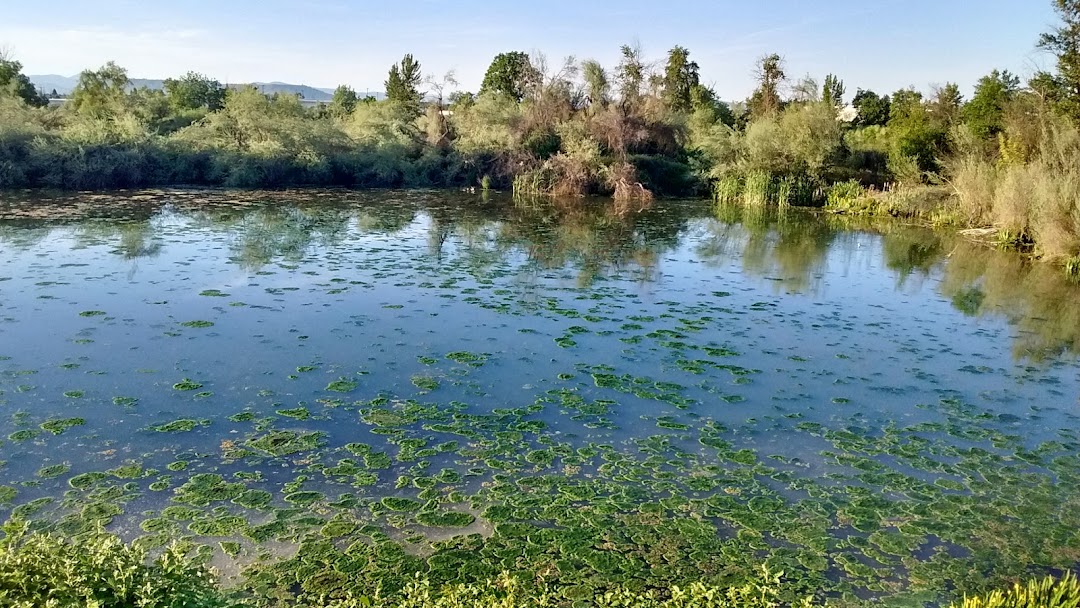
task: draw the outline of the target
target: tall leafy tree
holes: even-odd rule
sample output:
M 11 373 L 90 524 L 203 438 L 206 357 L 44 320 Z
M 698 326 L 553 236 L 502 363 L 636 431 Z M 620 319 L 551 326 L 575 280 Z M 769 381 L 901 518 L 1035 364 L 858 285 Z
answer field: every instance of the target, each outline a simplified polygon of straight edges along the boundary
M 891 108 L 891 101 L 888 95 L 883 97 L 870 90 L 858 89 L 851 103 L 859 114 L 856 122 L 857 126 L 883 126 L 888 122 Z
M 176 110 L 186 110 L 205 109 L 214 111 L 223 107 L 225 99 L 225 89 L 220 82 L 198 73 L 189 72 L 184 76 L 177 79 L 168 79 L 164 81 L 163 85 L 170 104 Z
M 637 46 L 623 45 L 620 50 L 622 58 L 618 66 L 616 80 L 618 84 L 620 100 L 625 111 L 636 108 L 640 105 L 642 94 L 642 87 L 645 82 L 646 70 L 641 54 L 641 50 Z
M 663 89 L 664 101 L 671 110 L 685 112 L 692 110 L 692 92 L 695 86 L 700 85 L 699 68 L 697 63 L 689 59 L 689 51 L 681 46 L 676 46 L 669 51 L 667 64 L 664 72 Z
M 910 88 L 898 90 L 892 95 L 888 125 L 892 135 L 893 154 L 898 157 L 913 159 L 921 172 L 936 172 L 940 170 L 939 160 L 947 154 L 949 145 L 948 130 L 943 122 L 934 120 L 926 104 L 922 93 Z
M 1054 7 L 1063 23 L 1051 32 L 1042 34 L 1038 45 L 1041 49 L 1054 53 L 1057 58 L 1057 76 L 1051 80 L 1042 79 L 1041 85 L 1053 84 L 1054 91 L 1052 95 L 1064 111 L 1076 121 L 1080 121 L 1080 0 L 1053 0 Z
M 520 51 L 499 53 L 494 59 L 485 74 L 479 94 L 492 93 L 502 95 L 520 102 L 526 97 L 530 89 L 536 82 L 538 78 L 538 74 L 528 54 Z
M 610 100 L 610 90 L 611 86 L 608 74 L 599 62 L 592 60 L 586 60 L 581 64 L 582 77 L 585 84 L 585 93 L 591 108 L 605 108 Z
M 0 52 L 0 95 L 9 95 L 19 98 L 29 105 L 37 107 L 42 107 L 48 104 L 48 98 L 38 92 L 33 84 L 26 75 L 22 73 L 22 64 L 7 57 L 5 53 Z
M 961 113 L 961 109 L 963 105 L 963 98 L 959 86 L 955 83 L 946 83 L 945 85 L 936 87 L 933 92 L 933 94 L 930 104 L 930 111 L 934 118 L 948 125 L 956 123 Z
M 704 85 L 698 84 L 691 91 L 691 103 L 694 112 L 706 120 L 708 124 L 720 123 L 730 127 L 735 126 L 736 118 L 729 105 L 720 100 L 712 89 Z
M 889 114 L 889 124 L 894 125 L 923 119 L 926 115 L 923 103 L 923 94 L 911 88 L 897 90 L 892 96 Z
M 418 88 L 422 80 L 420 65 L 411 54 L 406 54 L 399 64 L 394 64 L 390 70 L 385 84 L 387 99 L 391 102 L 399 105 L 403 112 L 410 117 L 419 116 L 422 95 Z
M 130 81 L 126 70 L 115 63 L 111 61 L 97 70 L 88 70 L 81 73 L 78 83 L 72 93 L 70 102 L 74 110 L 94 118 L 106 118 L 114 116 L 123 110 L 125 106 L 125 91 Z
M 346 85 L 340 85 L 335 90 L 331 101 L 329 105 L 329 111 L 331 115 L 339 118 L 343 118 L 351 115 L 359 102 L 359 98 L 355 90 Z
M 828 74 L 825 79 L 822 91 L 822 100 L 838 109 L 844 107 L 844 95 L 846 91 L 844 82 L 836 76 L 832 74 Z
M 749 102 L 749 109 L 752 115 L 756 117 L 770 116 L 778 113 L 781 108 L 780 87 L 786 79 L 783 58 L 777 54 L 771 54 L 762 57 L 756 62 L 755 75 L 758 85 Z
M 1019 78 L 1007 71 L 995 70 L 979 80 L 972 98 L 963 108 L 963 117 L 975 134 L 980 137 L 986 138 L 995 136 L 1004 129 L 1004 118 L 1006 106 L 1019 92 Z

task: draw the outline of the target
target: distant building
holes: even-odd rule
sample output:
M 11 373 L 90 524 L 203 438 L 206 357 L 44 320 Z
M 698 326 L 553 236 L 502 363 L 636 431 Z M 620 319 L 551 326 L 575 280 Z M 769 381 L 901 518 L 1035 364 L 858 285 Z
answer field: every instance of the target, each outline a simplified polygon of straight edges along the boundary
M 838 112 L 838 119 L 843 122 L 851 123 L 858 119 L 858 110 L 852 105 L 847 105 Z

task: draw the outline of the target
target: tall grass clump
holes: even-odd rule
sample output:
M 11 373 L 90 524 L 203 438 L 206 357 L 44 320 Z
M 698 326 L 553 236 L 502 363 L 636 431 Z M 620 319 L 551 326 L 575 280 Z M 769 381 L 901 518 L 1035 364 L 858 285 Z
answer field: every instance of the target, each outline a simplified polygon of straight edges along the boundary
M 773 197 L 773 178 L 768 172 L 761 170 L 754 170 L 747 173 L 745 177 L 741 194 L 741 201 L 744 206 L 749 207 L 763 207 L 769 204 Z
M 716 181 L 714 188 L 714 200 L 719 204 L 727 206 L 736 204 L 739 200 L 742 191 L 743 183 L 741 178 L 736 175 L 727 175 Z
M 867 197 L 867 193 L 858 181 L 854 180 L 837 183 L 830 187 L 826 196 L 826 207 L 832 210 L 841 211 L 851 211 L 861 209 L 865 207 L 864 201 Z
M 995 591 L 985 595 L 966 598 L 960 603 L 953 604 L 952 608 L 1075 608 L 1080 605 L 1080 583 L 1075 575 L 1069 571 L 1060 580 L 1050 577 L 1021 584 L 1017 583 L 1012 589 L 1005 591 Z
M 1080 256 L 1080 131 L 1066 121 L 1052 117 L 1043 117 L 1042 135 L 1029 161 L 1024 162 L 1021 154 L 1010 152 L 1007 144 L 999 158 L 994 161 L 971 154 L 955 159 L 951 165 L 950 185 L 955 195 L 955 208 L 962 221 L 969 225 L 990 227 L 995 231 L 998 241 L 1004 244 L 1032 249 L 1037 256 L 1067 264 Z

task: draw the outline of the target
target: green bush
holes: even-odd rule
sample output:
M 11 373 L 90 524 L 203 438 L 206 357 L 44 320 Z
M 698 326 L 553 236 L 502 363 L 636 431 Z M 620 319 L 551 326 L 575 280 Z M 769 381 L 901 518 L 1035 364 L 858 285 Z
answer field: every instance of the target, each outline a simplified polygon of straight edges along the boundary
M 65 608 L 79 606 L 99 608 L 213 608 L 227 605 L 208 570 L 200 564 L 188 558 L 182 548 L 173 545 L 151 561 L 144 550 L 125 544 L 115 536 L 97 532 L 75 539 L 29 531 L 28 523 L 12 520 L 2 527 L 4 535 L 0 540 L 0 605 L 16 608 Z
M 722 588 L 696 583 L 664 590 L 636 591 L 618 587 L 593 597 L 590 593 L 582 597 L 572 588 L 559 589 L 555 587 L 543 585 L 539 589 L 527 587 L 517 578 L 505 573 L 494 579 L 481 584 L 459 584 L 438 588 L 425 579 L 420 578 L 406 584 L 399 598 L 391 599 L 375 596 L 354 595 L 317 606 L 328 608 L 364 608 L 376 606 L 388 608 L 556 608 L 572 605 L 593 606 L 597 608 L 778 608 L 785 605 L 794 608 L 809 608 L 814 604 L 809 597 L 794 603 L 781 601 L 782 573 L 773 573 L 762 567 L 757 578 L 739 587 Z
M 126 545 L 118 537 L 102 532 L 90 532 L 72 539 L 30 530 L 27 522 L 13 520 L 3 525 L 0 540 L 0 606 L 19 608 L 63 608 L 81 606 L 100 608 L 218 608 L 277 604 L 270 596 L 278 597 L 273 589 L 259 584 L 250 585 L 246 596 L 238 590 L 226 595 L 202 560 L 188 557 L 190 546 L 172 544 L 154 559 L 136 545 Z M 537 583 L 504 573 L 489 581 L 441 586 L 419 574 L 387 595 L 384 590 L 351 587 L 347 576 L 331 569 L 302 575 L 293 568 L 308 569 L 312 565 L 289 559 L 260 567 L 288 573 L 284 580 L 304 580 L 288 594 L 297 594 L 288 605 L 303 608 L 556 608 L 573 604 L 610 608 L 808 608 L 820 604 L 795 593 L 781 572 L 772 572 L 763 566 L 746 584 L 734 587 L 719 587 L 696 582 L 668 589 L 634 590 L 616 586 L 598 594 L 552 583 Z M 1075 608 L 1080 605 L 1080 582 L 1069 572 L 1059 580 L 1049 578 L 1016 585 L 1011 589 L 963 599 L 951 608 Z
M 1074 574 L 1068 572 L 1060 579 L 1049 578 L 1030 581 L 1024 584 L 1018 583 L 1011 589 L 1006 591 L 995 591 L 985 595 L 966 598 L 960 603 L 953 604 L 952 608 L 1077 608 L 1080 604 L 1080 582 Z
M 848 210 L 861 207 L 861 201 L 867 197 L 867 194 L 863 187 L 855 179 L 850 181 L 842 182 L 835 184 L 829 189 L 826 199 L 826 206 L 831 209 L 838 210 Z

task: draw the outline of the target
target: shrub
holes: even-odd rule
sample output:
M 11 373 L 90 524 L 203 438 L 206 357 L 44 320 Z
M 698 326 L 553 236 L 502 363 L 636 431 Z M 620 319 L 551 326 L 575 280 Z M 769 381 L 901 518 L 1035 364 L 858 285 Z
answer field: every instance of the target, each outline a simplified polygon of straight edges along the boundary
M 3 526 L 4 537 L 0 539 L 0 605 L 24 608 L 65 608 L 71 606 L 90 606 L 98 608 L 210 608 L 227 605 L 208 570 L 200 564 L 188 558 L 182 548 L 174 545 L 151 562 L 144 550 L 125 544 L 115 536 L 102 533 L 92 533 L 76 540 L 30 531 L 27 522 L 11 521 Z
M 953 604 L 951 608 L 1075 608 L 1080 605 L 1080 583 L 1074 574 L 1067 572 L 1062 578 L 1057 580 L 1052 577 L 1030 581 L 1025 584 L 1018 583 L 1008 591 L 995 591 L 985 595 L 966 598 L 960 603 Z
M 861 207 L 860 202 L 868 196 L 863 187 L 855 180 L 850 181 L 842 182 L 835 184 L 829 189 L 826 199 L 826 206 L 831 209 L 840 210 L 846 210 Z

